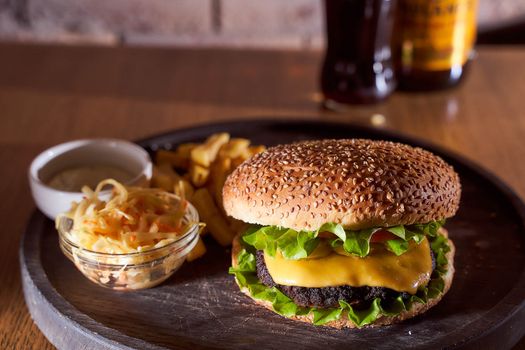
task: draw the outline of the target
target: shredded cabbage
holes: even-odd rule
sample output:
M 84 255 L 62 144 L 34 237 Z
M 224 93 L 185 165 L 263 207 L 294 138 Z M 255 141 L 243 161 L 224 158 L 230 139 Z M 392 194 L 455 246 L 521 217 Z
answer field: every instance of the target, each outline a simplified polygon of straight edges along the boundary
M 83 200 L 78 203 L 74 202 L 70 211 L 59 215 L 56 219 L 57 229 L 61 219 L 68 218 L 72 220 L 72 227 L 66 234 L 68 239 L 82 248 L 102 253 L 121 254 L 139 252 L 164 246 L 174 241 L 185 232 L 191 224 L 185 217 L 185 213 L 188 203 L 184 198 L 180 198 L 159 189 L 135 187 L 127 187 L 112 179 L 107 179 L 100 182 L 94 190 L 86 186 L 81 189 L 85 196 Z M 100 198 L 101 193 L 108 185 L 113 187 L 111 197 L 106 202 Z

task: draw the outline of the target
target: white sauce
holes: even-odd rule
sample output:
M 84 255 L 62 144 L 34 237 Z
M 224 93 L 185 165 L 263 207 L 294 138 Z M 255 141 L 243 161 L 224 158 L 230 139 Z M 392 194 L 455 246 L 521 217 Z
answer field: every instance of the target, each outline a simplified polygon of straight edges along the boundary
M 93 189 L 96 187 L 99 182 L 105 179 L 110 178 L 122 183 L 127 183 L 131 180 L 133 175 L 129 172 L 121 168 L 109 165 L 89 165 L 85 166 L 80 166 L 66 169 L 54 175 L 47 183 L 47 185 L 58 190 L 80 192 L 82 187 L 86 185 Z

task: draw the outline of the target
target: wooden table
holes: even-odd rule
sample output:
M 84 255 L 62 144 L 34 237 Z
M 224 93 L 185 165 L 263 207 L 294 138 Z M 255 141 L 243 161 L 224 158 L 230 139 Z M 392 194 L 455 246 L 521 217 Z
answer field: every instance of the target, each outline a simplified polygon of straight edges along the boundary
M 470 158 L 497 174 L 525 200 L 525 84 L 525 48 L 479 47 L 479 55 L 463 85 L 457 89 L 430 94 L 395 93 L 386 103 L 374 106 L 352 108 L 344 112 L 337 113 L 320 110 L 317 78 L 321 54 L 316 52 L 112 48 L 39 46 L 0 44 L 0 221 L 3 227 L 0 239 L 0 349 L 48 349 L 52 347 L 32 322 L 25 306 L 20 283 L 18 260 L 18 244 L 27 220 L 34 207 L 28 186 L 26 172 L 31 159 L 44 149 L 58 143 L 78 138 L 107 136 L 128 139 L 135 139 L 185 126 L 238 118 L 269 117 L 306 118 L 370 124 L 374 114 L 382 114 L 386 120 L 377 126 L 426 139 Z M 516 348 L 525 348 L 524 339 Z

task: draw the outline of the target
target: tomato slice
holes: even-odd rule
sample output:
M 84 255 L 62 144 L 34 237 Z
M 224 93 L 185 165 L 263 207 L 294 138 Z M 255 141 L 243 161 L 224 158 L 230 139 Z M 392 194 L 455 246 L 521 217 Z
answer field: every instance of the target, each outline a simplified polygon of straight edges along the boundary
M 335 234 L 331 233 L 332 232 L 322 231 L 324 232 L 319 232 L 318 237 L 321 238 L 332 238 L 336 237 Z
M 378 243 L 398 238 L 397 236 L 386 230 L 378 230 L 380 231 L 376 231 L 372 236 L 370 240 L 371 243 Z

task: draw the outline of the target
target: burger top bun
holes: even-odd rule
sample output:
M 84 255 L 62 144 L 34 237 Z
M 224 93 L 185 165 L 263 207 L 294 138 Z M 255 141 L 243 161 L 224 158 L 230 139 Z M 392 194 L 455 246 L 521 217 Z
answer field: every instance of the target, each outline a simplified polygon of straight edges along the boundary
M 386 227 L 404 224 L 425 223 L 454 216 L 458 208 L 461 192 L 461 187 L 457 173 L 441 158 L 425 150 L 398 143 L 359 139 L 309 141 L 273 147 L 251 158 L 238 167 L 228 178 L 223 188 L 224 207 L 228 215 L 248 223 L 279 226 L 299 230 L 316 230 L 325 223 L 337 223 L 348 229 L 359 229 L 373 227 Z

